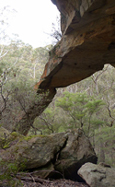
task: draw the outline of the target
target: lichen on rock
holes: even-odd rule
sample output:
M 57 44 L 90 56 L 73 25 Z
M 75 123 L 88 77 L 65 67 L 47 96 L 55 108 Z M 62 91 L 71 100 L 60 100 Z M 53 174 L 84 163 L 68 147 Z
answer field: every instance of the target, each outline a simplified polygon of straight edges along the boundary
M 26 137 L 22 136 L 18 138 L 15 139 L 19 141 L 17 141 L 11 140 L 13 141 L 12 145 L 10 141 L 11 146 L 3 151 L 0 155 L 0 156 L 3 160 L 4 161 L 9 162 L 13 162 L 17 164 L 21 171 L 22 166 L 24 166 L 23 169 L 26 170 L 31 171 L 35 171 L 34 174 L 39 176 L 43 178 L 47 178 L 49 177 L 54 178 L 61 177 L 68 178 L 74 180 L 79 180 L 79 177 L 77 175 L 77 171 L 81 166 L 83 164 L 89 161 L 93 163 L 97 163 L 97 157 L 88 139 L 85 135 L 83 131 L 79 129 L 74 129 L 76 130 L 71 130 L 70 132 L 60 133 L 43 136 L 39 135 Z

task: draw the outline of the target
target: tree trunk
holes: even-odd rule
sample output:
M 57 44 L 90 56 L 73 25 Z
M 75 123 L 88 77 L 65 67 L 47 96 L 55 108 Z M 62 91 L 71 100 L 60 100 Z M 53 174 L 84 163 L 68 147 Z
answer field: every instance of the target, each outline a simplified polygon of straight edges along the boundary
M 99 143 L 99 153 L 98 162 L 105 162 L 105 157 L 104 146 L 102 138 L 100 138 Z
M 20 121 L 16 124 L 14 129 L 12 130 L 15 131 L 23 135 L 27 135 L 27 134 L 30 129 L 30 128 L 33 124 L 35 118 L 41 114 L 50 103 L 55 95 L 56 93 L 56 89 L 54 88 L 50 88 L 52 89 L 44 90 L 39 90 L 38 95 L 37 101 L 34 101 L 34 103 L 32 103 L 31 107 L 29 107 L 25 114 L 22 117 Z

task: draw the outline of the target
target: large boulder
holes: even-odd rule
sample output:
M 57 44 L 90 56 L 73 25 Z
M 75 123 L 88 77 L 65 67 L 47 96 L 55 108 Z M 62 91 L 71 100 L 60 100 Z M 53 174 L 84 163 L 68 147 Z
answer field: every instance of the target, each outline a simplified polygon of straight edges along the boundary
M 17 143 L 6 150 L 4 151 L 2 155 L 4 160 L 8 158 L 10 160 L 14 160 L 18 162 L 20 166 L 23 162 L 25 165 L 25 169 L 35 169 L 40 167 L 45 166 L 54 159 L 55 155 L 56 154 L 62 149 L 64 145 L 67 138 L 64 133 L 59 133 L 61 134 L 55 134 L 48 136 L 40 135 L 31 137 L 25 137 L 20 139 Z
M 78 173 L 86 182 L 90 187 L 115 187 L 115 168 L 111 168 L 107 166 L 109 165 L 101 165 L 103 164 L 96 165 L 91 163 L 87 163 L 85 164 L 79 169 Z
M 45 136 L 41 135 L 39 135 L 31 137 L 21 137 L 18 142 L 17 142 L 10 147 L 3 151 L 0 155 L 2 157 L 3 161 L 9 161 L 14 162 L 18 164 L 18 168 L 22 169 L 21 166 L 24 166 L 23 170 L 26 170 L 31 171 L 34 176 L 38 176 L 44 178 L 53 178 L 62 177 L 68 178 L 74 180 L 79 180 L 76 175 L 77 171 L 84 163 L 89 162 L 96 163 L 97 159 L 96 155 L 88 139 L 85 135 L 83 131 L 79 129 L 77 129 L 69 132 L 61 133 L 54 134 Z
M 78 169 L 85 163 L 88 162 L 96 163 L 97 162 L 97 158 L 93 148 L 89 140 L 85 135 L 83 131 L 79 129 L 73 131 L 71 131 L 67 133 L 68 139 L 66 145 L 61 151 L 59 155 L 56 164 L 55 162 L 55 166 L 56 170 L 60 171 L 67 179 L 76 180 L 76 178 L 79 182 L 81 180 L 79 176 L 77 174 Z

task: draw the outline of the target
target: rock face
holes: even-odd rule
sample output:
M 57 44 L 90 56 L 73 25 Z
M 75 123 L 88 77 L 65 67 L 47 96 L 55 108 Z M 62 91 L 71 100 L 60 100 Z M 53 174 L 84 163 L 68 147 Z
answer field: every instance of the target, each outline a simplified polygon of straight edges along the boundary
M 81 167 L 78 172 L 78 173 L 86 182 L 90 187 L 115 187 L 115 168 L 113 169 L 114 168 L 105 167 L 101 165 L 96 165 L 91 163 L 87 163 Z
M 115 0 L 52 0 L 59 10 L 61 14 L 61 20 L 62 38 L 60 42 L 50 51 L 50 55 L 49 60 L 45 67 L 43 74 L 39 82 L 35 86 L 36 90 L 40 89 L 43 90 L 42 93 L 47 90 L 50 89 L 49 96 L 53 98 L 56 92 L 54 92 L 54 88 L 64 87 L 74 83 L 82 80 L 96 72 L 102 69 L 104 65 L 108 63 L 115 67 Z M 18 125 L 19 127 L 17 131 L 22 134 L 26 135 L 31 125 L 36 117 L 40 115 L 43 110 L 48 106 L 52 99 L 48 103 L 46 97 L 44 102 L 41 101 L 29 108 L 26 115 L 22 116 L 22 118 L 16 126 Z M 27 119 L 29 115 L 29 120 Z M 38 107 L 41 106 L 41 108 Z
M 18 164 L 18 166 L 21 171 L 21 166 L 23 165 L 25 166 L 25 170 L 33 171 L 33 176 L 38 176 L 44 178 L 52 178 L 63 177 L 74 180 L 80 180 L 80 176 L 78 178 L 77 171 L 84 163 L 89 162 L 95 163 L 97 162 L 97 158 L 95 153 L 89 141 L 85 136 L 83 132 L 83 131 L 77 129 L 73 131 L 64 133 L 53 134 L 48 136 L 39 136 L 22 138 L 14 145 L 0 153 L 0 158 L 1 156 L 4 161 L 10 161 Z
M 33 123 L 35 118 L 41 114 L 44 110 L 50 103 L 54 97 L 56 93 L 56 89 L 54 88 L 49 88 L 51 89 L 46 89 L 42 90 L 42 89 L 37 90 L 37 94 L 36 99 L 33 103 L 32 102 L 30 106 L 27 110 L 25 114 L 25 111 L 21 119 L 15 126 L 16 127 L 12 130 L 15 131 L 16 131 L 23 135 L 27 135 L 28 132 Z
M 46 64 L 44 72 L 38 85 L 40 88 L 55 87 L 54 88 L 67 86 L 71 84 L 79 81 L 91 75 L 95 72 L 101 70 L 106 63 L 110 63 L 111 65 L 115 66 L 115 1 L 113 0 L 80 0 L 53 0 L 53 1 L 61 13 L 61 19 L 62 31 L 63 35 L 61 40 L 53 49 L 50 54 L 49 62 Z
M 68 139 L 66 145 L 61 151 L 55 164 L 55 169 L 62 173 L 63 173 L 64 176 L 66 176 L 66 178 L 73 180 L 80 180 L 79 176 L 77 175 L 77 171 L 84 163 L 89 162 L 96 163 L 97 159 L 96 158 L 96 154 L 95 156 L 94 151 L 88 139 L 80 129 L 79 130 L 71 131 L 73 132 L 68 132 L 67 135 Z

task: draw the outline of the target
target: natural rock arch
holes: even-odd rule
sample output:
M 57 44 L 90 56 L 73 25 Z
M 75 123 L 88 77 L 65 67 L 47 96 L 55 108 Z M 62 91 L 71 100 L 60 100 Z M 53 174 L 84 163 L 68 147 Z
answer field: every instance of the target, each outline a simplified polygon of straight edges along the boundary
M 50 54 L 49 60 L 45 67 L 43 74 L 38 84 L 35 85 L 35 90 L 37 90 L 39 98 L 37 102 L 32 105 L 16 126 L 17 131 L 25 135 L 27 134 L 35 118 L 35 117 L 39 116 L 52 100 L 56 93 L 56 88 L 68 86 L 69 85 L 82 80 L 103 68 L 104 64 L 108 63 L 115 67 L 115 0 L 51 0 L 57 7 L 61 13 L 61 18 L 62 38 L 52 50 Z

